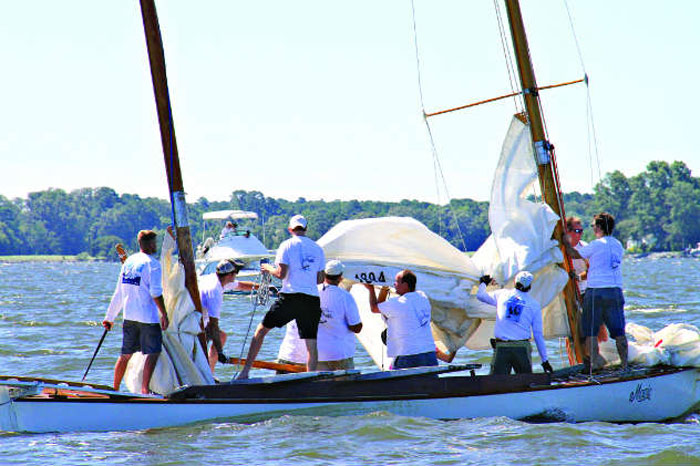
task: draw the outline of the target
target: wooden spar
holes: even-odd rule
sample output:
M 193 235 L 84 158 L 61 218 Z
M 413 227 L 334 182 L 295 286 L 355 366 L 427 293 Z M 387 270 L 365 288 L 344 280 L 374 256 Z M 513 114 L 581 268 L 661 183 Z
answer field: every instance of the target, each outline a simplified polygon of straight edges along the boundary
M 198 289 L 191 236 L 187 216 L 187 210 L 184 190 L 177 149 L 168 88 L 163 46 L 154 0 L 140 0 L 142 14 L 158 116 L 164 157 L 173 213 L 175 231 L 180 260 L 184 266 L 185 274 L 185 284 L 197 311 L 201 313 L 201 303 Z
M 531 136 L 533 141 L 540 185 L 545 201 L 561 217 L 555 229 L 554 238 L 561 239 L 565 230 L 565 223 L 563 204 L 556 179 L 556 167 L 552 162 L 552 149 L 546 137 L 542 119 L 538 89 L 530 57 L 528 44 L 518 0 L 505 0 L 513 44 L 517 62 L 525 105 L 530 125 Z M 582 361 L 583 351 L 578 331 L 578 313 L 577 290 L 575 282 L 570 278 L 563 292 L 567 313 L 571 336 L 577 361 Z M 564 257 L 564 266 L 568 273 L 572 270 L 572 262 L 563 245 L 559 244 Z
M 280 371 L 280 372 L 295 373 L 306 372 L 306 365 L 301 365 L 287 364 L 256 360 L 252 363 L 252 367 Z M 227 362 L 230 364 L 244 365 L 246 362 L 246 358 L 242 359 L 234 357 L 230 357 Z

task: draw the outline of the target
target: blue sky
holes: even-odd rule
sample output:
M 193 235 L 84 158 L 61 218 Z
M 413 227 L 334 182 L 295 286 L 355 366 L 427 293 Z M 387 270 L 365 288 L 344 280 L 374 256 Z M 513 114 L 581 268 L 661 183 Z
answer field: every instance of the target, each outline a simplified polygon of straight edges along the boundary
M 437 192 L 430 146 L 421 115 L 410 0 L 290 1 L 156 1 L 163 35 L 176 132 L 188 199 L 227 200 L 234 189 L 259 190 L 268 196 L 290 198 L 446 201 Z M 47 188 L 112 187 L 119 192 L 167 198 L 167 189 L 138 0 L 3 2 L 0 18 L 0 58 L 3 70 L 0 121 L 0 194 L 11 198 Z M 697 91 L 700 1 L 684 0 L 663 3 L 648 1 L 568 0 L 590 85 L 599 159 L 591 158 L 586 128 L 586 90 L 582 85 L 543 92 L 543 104 L 551 141 L 555 145 L 564 191 L 591 191 L 600 174 L 621 169 L 628 177 L 642 171 L 650 160 L 683 160 L 700 177 L 700 149 L 692 137 L 700 101 Z M 415 0 L 423 96 L 427 111 L 452 107 L 510 92 L 492 0 Z M 515 105 L 509 100 L 430 120 L 451 198 L 488 199 L 492 172 Z M 581 78 L 583 73 L 563 0 L 521 0 L 538 82 L 541 86 Z

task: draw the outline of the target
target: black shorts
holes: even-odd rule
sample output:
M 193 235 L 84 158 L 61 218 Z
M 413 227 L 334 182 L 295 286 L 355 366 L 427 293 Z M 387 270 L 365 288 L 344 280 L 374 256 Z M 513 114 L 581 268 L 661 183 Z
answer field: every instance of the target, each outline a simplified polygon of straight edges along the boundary
M 299 293 L 279 293 L 277 301 L 275 301 L 263 319 L 262 325 L 268 329 L 282 327 L 291 321 L 296 320 L 300 338 L 303 339 L 316 339 L 321 315 L 320 301 L 320 297 Z
M 140 351 L 144 354 L 149 354 L 160 353 L 162 350 L 162 332 L 160 324 L 149 324 L 128 320 L 123 321 L 123 338 L 121 354 L 131 354 Z

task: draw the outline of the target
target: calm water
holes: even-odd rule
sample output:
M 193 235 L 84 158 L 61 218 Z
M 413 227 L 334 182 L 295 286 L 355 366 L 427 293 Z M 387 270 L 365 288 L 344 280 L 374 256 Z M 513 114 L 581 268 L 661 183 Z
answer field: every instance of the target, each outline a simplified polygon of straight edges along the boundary
M 681 423 L 624 425 L 600 423 L 568 424 L 528 424 L 503 418 L 451 421 L 401 417 L 379 412 L 364 416 L 330 417 L 287 416 L 251 425 L 221 423 L 133 432 L 29 435 L 0 434 L 0 464 L 62 465 L 95 464 L 185 465 L 200 464 L 334 464 L 406 464 L 419 465 L 450 464 L 498 465 L 505 464 L 700 464 L 700 415 L 692 415 Z M 118 273 L 117 264 L 93 263 L 0 263 L 0 374 L 29 375 L 80 380 L 103 330 L 100 325 Z M 626 260 L 624 265 L 627 320 L 658 330 L 669 323 L 682 321 L 700 326 L 700 260 L 690 259 Z M 226 346 L 228 355 L 238 356 L 251 314 L 250 304 L 244 296 L 227 296 L 222 325 L 231 337 Z M 113 365 L 120 349 L 120 330 L 109 334 L 87 378 L 92 382 L 111 384 Z M 271 331 L 261 352 L 261 359 L 274 360 L 283 332 Z M 455 361 L 488 363 L 491 353 L 462 350 Z M 562 366 L 559 341 L 548 342 L 554 366 Z M 360 366 L 370 366 L 369 358 L 359 349 L 357 360 Z M 231 368 L 219 366 L 217 373 L 223 380 L 232 375 Z M 255 314 L 254 326 L 263 316 Z

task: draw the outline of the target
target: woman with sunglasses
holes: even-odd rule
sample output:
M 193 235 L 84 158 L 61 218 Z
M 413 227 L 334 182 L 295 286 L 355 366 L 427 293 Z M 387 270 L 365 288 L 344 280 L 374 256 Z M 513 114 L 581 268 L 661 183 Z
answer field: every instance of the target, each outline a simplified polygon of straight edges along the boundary
M 624 249 L 619 241 L 612 236 L 615 223 L 614 218 L 610 213 L 602 212 L 594 217 L 592 226 L 596 239 L 587 245 L 576 250 L 568 241 L 568 235 L 564 235 L 565 241 L 563 241 L 569 255 L 574 259 L 587 259 L 589 263 L 587 288 L 584 297 L 582 321 L 582 327 L 583 333 L 586 338 L 585 345 L 592 358 L 583 362 L 590 371 L 590 361 L 597 361 L 599 356 L 597 337 L 600 325 L 604 323 L 611 337 L 615 339 L 618 353 L 620 357 L 622 370 L 627 370 L 628 343 L 625 334 L 624 301 L 622 290 L 622 274 L 621 265 Z
M 588 244 L 581 239 L 583 232 L 582 222 L 580 218 L 573 216 L 567 218 L 566 224 L 567 228 L 567 235 L 570 245 L 577 250 L 579 250 Z M 572 261 L 575 275 L 575 279 L 578 283 L 578 287 L 582 297 L 584 296 L 587 286 L 588 261 L 584 259 L 573 259 Z

